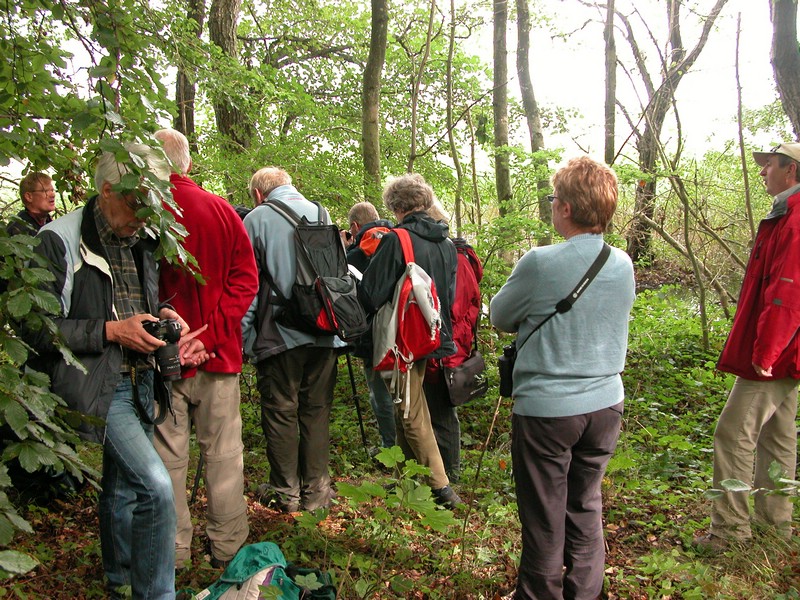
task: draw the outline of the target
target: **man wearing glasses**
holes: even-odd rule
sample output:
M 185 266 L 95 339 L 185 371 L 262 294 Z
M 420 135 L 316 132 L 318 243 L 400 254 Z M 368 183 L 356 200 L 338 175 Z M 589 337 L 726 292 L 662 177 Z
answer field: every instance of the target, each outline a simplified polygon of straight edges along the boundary
M 107 151 L 97 161 L 95 181 L 98 194 L 83 206 L 43 227 L 36 237 L 41 241 L 35 250 L 47 259 L 54 280 L 44 287 L 60 300 L 60 310 L 52 318 L 65 344 L 81 362 L 86 371 L 66 362 L 57 349 L 47 328 L 25 332 L 25 340 L 37 351 L 30 366 L 49 375 L 52 391 L 64 399 L 69 408 L 95 419 L 82 424 L 78 432 L 86 439 L 103 444 L 103 470 L 99 500 L 99 530 L 103 566 L 110 598 L 127 598 L 127 585 L 133 598 L 171 600 L 175 598 L 174 582 L 176 517 L 171 479 L 152 443 L 155 399 L 163 387 L 156 375 L 151 354 L 166 342 L 145 330 L 144 323 L 170 318 L 178 321 L 184 334 L 189 327 L 170 306 L 158 303 L 159 266 L 154 257 L 157 242 L 140 231 L 147 221 L 138 209 L 144 205 L 140 190 L 121 190 L 119 183 L 131 170 Z M 161 179 L 169 180 L 169 165 L 146 145 L 128 144 L 126 150 L 148 164 L 149 171 Z M 193 336 L 183 336 L 181 344 Z
M 20 183 L 19 189 L 20 197 L 24 207 L 15 217 L 11 219 L 6 229 L 10 236 L 22 234 L 35 235 L 41 227 L 51 221 L 51 214 L 55 209 L 55 192 L 52 180 L 47 174 L 39 172 L 32 172 L 25 176 Z
M 773 198 L 772 208 L 759 226 L 744 277 L 733 325 L 718 363 L 719 369 L 737 376 L 715 430 L 713 487 L 721 490 L 723 481 L 734 479 L 755 487 L 753 522 L 767 532 L 787 539 L 791 534 L 792 504 L 788 497 L 763 492 L 776 487 L 769 474 L 776 463 L 783 477 L 795 478 L 797 443 L 796 425 L 798 382 L 800 378 L 800 244 L 800 143 L 783 143 L 769 151 L 752 153 L 767 191 Z M 694 539 L 696 546 L 716 551 L 724 550 L 732 543 L 748 543 L 752 537 L 748 491 L 723 491 L 713 500 L 710 533 Z

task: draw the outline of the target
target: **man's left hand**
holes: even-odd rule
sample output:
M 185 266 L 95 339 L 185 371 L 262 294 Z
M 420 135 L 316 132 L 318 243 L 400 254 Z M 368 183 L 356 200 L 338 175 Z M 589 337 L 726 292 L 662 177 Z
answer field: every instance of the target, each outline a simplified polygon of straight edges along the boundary
M 206 330 L 208 326 L 207 324 L 183 336 L 178 342 L 180 350 L 180 361 L 182 366 L 194 369 L 210 359 L 216 357 L 215 353 L 207 351 L 202 341 L 195 338 L 200 334 Z

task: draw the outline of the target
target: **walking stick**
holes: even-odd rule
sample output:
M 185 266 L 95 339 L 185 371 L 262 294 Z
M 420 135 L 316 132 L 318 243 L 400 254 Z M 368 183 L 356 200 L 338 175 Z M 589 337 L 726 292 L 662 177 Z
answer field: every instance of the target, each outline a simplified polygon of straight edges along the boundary
M 204 464 L 203 454 L 200 454 L 196 472 L 194 479 L 190 501 L 192 505 L 195 501 L 196 497 L 202 475 Z
M 352 398 L 354 402 L 356 409 L 360 430 L 363 446 L 367 455 L 368 460 L 371 458 L 369 452 L 368 443 L 365 431 L 362 412 L 361 409 L 352 366 L 350 352 L 345 352 L 349 376 L 353 393 Z

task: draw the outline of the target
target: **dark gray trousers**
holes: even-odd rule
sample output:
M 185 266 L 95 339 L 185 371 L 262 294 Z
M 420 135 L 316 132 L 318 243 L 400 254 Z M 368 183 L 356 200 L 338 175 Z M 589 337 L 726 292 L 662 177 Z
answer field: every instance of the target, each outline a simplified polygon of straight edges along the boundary
M 602 524 L 601 482 L 619 435 L 623 403 L 613 407 L 582 415 L 554 418 L 527 417 L 514 414 L 512 422 L 512 457 L 518 507 L 522 528 L 523 548 L 516 591 L 515 600 L 596 600 L 602 592 L 605 555 Z
M 267 445 L 267 456 L 270 467 L 269 485 L 279 496 L 286 507 L 306 510 L 327 507 L 333 494 L 328 470 L 330 449 L 329 421 L 336 375 L 336 355 L 333 349 L 305 346 L 286 351 L 257 363 L 258 387 L 261 397 L 261 422 Z
M 460 451 L 460 423 L 457 413 L 457 409 L 450 403 L 449 392 L 443 374 L 438 381 L 431 383 L 424 383 L 423 387 L 429 410 L 431 422 L 447 476 L 451 483 L 459 483 L 461 470 Z

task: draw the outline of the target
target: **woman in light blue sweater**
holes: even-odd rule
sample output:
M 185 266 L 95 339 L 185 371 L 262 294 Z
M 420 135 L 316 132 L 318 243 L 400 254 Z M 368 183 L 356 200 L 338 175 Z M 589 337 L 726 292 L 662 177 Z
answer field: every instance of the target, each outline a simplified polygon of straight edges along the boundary
M 619 435 L 624 393 L 621 377 L 627 346 L 628 320 L 634 298 L 633 264 L 625 253 L 614 248 L 604 265 L 569 312 L 557 314 L 528 338 L 533 329 L 555 310 L 555 305 L 575 288 L 603 247 L 602 234 L 616 209 L 618 189 L 613 170 L 586 157 L 573 159 L 553 176 L 553 226 L 567 241 L 550 246 L 535 248 L 526 253 L 491 303 L 491 323 L 501 331 L 518 332 L 520 341 L 513 379 L 512 455 L 523 546 L 515 599 L 595 600 L 602 591 L 605 558 L 602 524 L 601 481 Z

